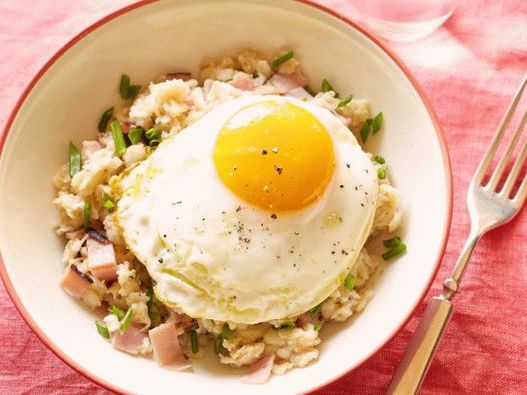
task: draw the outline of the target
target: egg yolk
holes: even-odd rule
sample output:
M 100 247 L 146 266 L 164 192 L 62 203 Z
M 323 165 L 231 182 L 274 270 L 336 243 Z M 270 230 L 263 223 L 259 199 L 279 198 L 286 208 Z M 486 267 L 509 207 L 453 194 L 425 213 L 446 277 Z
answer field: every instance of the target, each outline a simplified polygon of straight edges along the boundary
M 214 162 L 220 178 L 229 189 L 242 199 L 256 206 L 272 211 L 284 211 L 297 210 L 312 204 L 322 195 L 330 180 L 335 166 L 333 144 L 327 130 L 308 110 L 287 102 L 266 101 L 253 104 L 245 107 L 232 116 L 224 125 L 217 138 L 214 150 Z

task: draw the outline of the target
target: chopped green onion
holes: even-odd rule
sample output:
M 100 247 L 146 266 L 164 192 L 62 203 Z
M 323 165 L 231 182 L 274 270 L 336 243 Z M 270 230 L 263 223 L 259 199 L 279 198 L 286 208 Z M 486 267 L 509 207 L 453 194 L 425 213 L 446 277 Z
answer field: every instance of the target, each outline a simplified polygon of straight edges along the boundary
M 221 334 L 217 336 L 214 342 L 214 352 L 217 354 L 219 354 L 223 345 L 223 337 Z
M 191 349 L 192 353 L 196 354 L 199 350 L 199 346 L 197 334 L 195 330 L 193 330 L 189 332 L 190 337 Z
M 113 107 L 105 111 L 102 115 L 99 122 L 98 127 L 99 132 L 103 133 L 106 130 L 108 122 L 111 117 L 113 113 Z
M 98 333 L 104 338 L 106 339 L 110 339 L 110 336 L 109 331 L 107 326 L 104 322 L 100 321 L 97 321 L 95 322 Z
M 280 324 L 281 325 L 277 328 L 282 329 L 295 328 L 296 326 L 295 322 L 287 322 Z
M 128 97 L 128 92 L 130 85 L 130 78 L 127 74 L 122 74 L 120 81 L 119 87 L 119 91 L 122 98 L 127 99 Z
M 131 99 L 135 97 L 138 93 L 141 88 L 141 85 L 130 85 L 130 78 L 127 74 L 122 74 L 120 81 L 119 87 L 119 91 L 122 98 L 127 99 Z
M 90 220 L 91 214 L 91 204 L 87 201 L 84 202 L 83 215 L 83 225 L 84 229 L 90 228 L 89 227 Z
M 333 91 L 335 94 L 335 98 L 338 98 L 339 96 L 338 92 L 337 92 L 329 82 L 328 80 L 324 78 L 322 81 L 320 91 L 323 92 Z
M 372 134 L 375 134 L 381 130 L 383 120 L 383 116 L 382 112 L 379 112 L 373 119 L 371 124 L 372 128 Z
M 108 194 L 104 193 L 102 197 L 103 205 L 108 211 L 112 211 L 115 207 L 115 203 L 113 202 Z
M 400 244 L 396 245 L 386 252 L 387 253 L 382 254 L 382 256 L 384 260 L 388 260 L 394 257 L 403 253 L 407 250 L 407 248 L 405 244 L 401 242 Z
M 129 325 L 132 319 L 134 313 L 132 307 L 129 307 L 129 308 L 126 313 L 120 324 L 119 329 L 119 330 L 121 334 L 125 332 Z
M 116 305 L 112 305 L 108 307 L 108 311 L 113 314 L 117 316 L 118 319 L 122 319 L 125 315 L 124 311 L 123 311 L 118 307 Z
M 385 164 L 385 159 L 381 156 L 377 156 L 379 155 L 375 156 L 374 156 L 373 160 L 375 160 L 373 161 L 379 164 Z
M 345 107 L 348 103 L 350 103 L 353 97 L 353 95 L 350 95 L 342 100 L 338 103 L 337 108 L 341 108 Z
M 401 244 L 402 242 L 401 238 L 398 236 L 396 236 L 394 237 L 383 241 L 383 245 L 387 248 L 391 248 Z
M 348 274 L 344 281 L 344 284 L 348 290 L 352 291 L 354 289 L 356 280 L 355 276 L 351 275 L 353 274 Z
M 136 127 L 132 129 L 131 129 L 127 135 L 131 143 L 132 144 L 136 144 L 140 142 L 142 138 L 142 133 L 143 135 L 144 129 L 141 127 Z
M 308 85 L 306 85 L 303 87 L 310 95 L 315 96 L 316 96 L 316 92 Z
M 378 168 L 377 171 L 377 175 L 378 179 L 385 179 L 387 175 L 387 173 L 386 168 Z
M 128 91 L 127 97 L 128 99 L 132 99 L 136 97 L 139 92 L 141 88 L 141 85 L 130 85 Z
M 77 148 L 71 140 L 69 143 L 69 175 L 71 179 L 75 174 L 81 170 L 81 154 L 79 149 Z
M 152 128 L 145 132 L 146 137 L 150 140 L 159 138 L 161 136 L 161 132 L 155 128 Z
M 276 69 L 281 65 L 291 59 L 294 55 L 293 51 L 290 51 L 285 54 L 279 57 L 272 61 L 271 65 L 272 69 Z
M 117 119 L 116 121 L 112 122 L 111 127 L 113 139 L 115 147 L 115 153 L 117 156 L 121 156 L 126 150 L 126 144 L 124 138 L 124 136 L 121 129 L 120 123 Z
M 148 297 L 147 303 L 148 315 L 151 321 L 157 321 L 159 318 L 159 313 L 155 310 L 153 310 L 154 299 L 155 297 L 154 293 L 152 288 L 148 288 L 147 291 L 147 299 Z
M 373 119 L 369 118 L 365 120 L 361 128 L 360 133 L 363 143 L 367 143 L 366 142 L 369 136 L 371 129 L 372 120 Z
M 321 304 L 318 304 L 309 310 L 309 313 L 312 318 L 316 317 L 318 314 L 321 308 Z
M 224 325 L 223 330 L 222 328 L 221 336 L 226 339 L 229 340 L 233 339 L 234 333 L 227 325 Z
M 318 323 L 314 325 L 314 330 L 318 332 L 320 331 L 322 327 L 322 323 Z

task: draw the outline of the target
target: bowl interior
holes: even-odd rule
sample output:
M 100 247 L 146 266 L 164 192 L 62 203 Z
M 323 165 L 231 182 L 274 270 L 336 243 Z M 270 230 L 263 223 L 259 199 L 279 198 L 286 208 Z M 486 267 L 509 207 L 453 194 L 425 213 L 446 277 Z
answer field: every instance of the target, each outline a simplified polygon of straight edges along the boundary
M 145 84 L 158 74 L 169 71 L 196 71 L 203 56 L 219 56 L 247 46 L 269 54 L 279 47 L 294 49 L 314 87 L 326 76 L 342 93 L 370 99 L 374 113 L 383 110 L 385 125 L 383 132 L 371 139 L 369 149 L 386 157 L 393 183 L 400 189 L 405 217 L 403 236 L 408 245 L 408 253 L 387 267 L 367 308 L 351 323 L 331 326 L 323 331 L 320 360 L 311 365 L 272 379 L 266 385 L 249 387 L 253 393 L 298 392 L 307 390 L 329 381 L 356 366 L 388 340 L 407 318 L 426 289 L 435 270 L 449 223 L 449 174 L 432 119 L 418 93 L 400 68 L 381 48 L 349 24 L 316 8 L 299 2 L 276 0 L 264 2 L 245 0 L 223 1 L 194 1 L 157 2 L 141 6 L 108 21 L 81 39 L 63 53 L 41 77 L 24 101 L 10 128 L 0 162 L 0 248 L 8 279 L 27 314 L 57 351 L 90 375 L 121 389 L 141 393 L 184 385 L 197 391 L 214 388 L 217 394 L 230 394 L 249 389 L 238 382 L 238 374 L 211 361 L 195 364 L 194 372 L 175 372 L 160 368 L 152 360 L 132 357 L 114 350 L 96 334 L 93 316 L 60 289 L 58 284 L 63 268 L 61 261 L 63 243 L 54 233 L 52 227 L 56 219 L 51 178 L 67 158 L 67 144 L 70 139 L 77 142 L 94 137 L 101 112 L 120 101 L 116 85 L 122 72 L 128 73 L 134 82 Z

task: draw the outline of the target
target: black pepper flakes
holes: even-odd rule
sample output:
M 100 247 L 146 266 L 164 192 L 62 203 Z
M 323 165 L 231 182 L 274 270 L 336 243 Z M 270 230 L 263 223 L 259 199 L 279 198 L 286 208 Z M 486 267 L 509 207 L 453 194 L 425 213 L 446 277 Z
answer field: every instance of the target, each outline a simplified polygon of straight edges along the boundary
M 342 189 L 344 188 L 344 185 L 342 184 L 338 186 Z
M 333 249 L 333 251 L 331 251 L 331 254 L 334 255 L 336 253 Z
M 163 263 L 163 258 L 160 257 L 158 260 L 159 263 Z
M 265 155 L 264 156 L 268 154 L 268 151 L 264 149 L 261 151 L 261 155 Z
M 236 212 L 238 212 L 242 209 L 241 206 L 239 206 L 236 208 Z
M 361 203 L 361 206 L 364 207 L 365 206 L 364 203 Z
M 275 165 L 275 169 L 279 175 L 281 175 L 283 170 L 283 168 L 278 165 Z
M 273 219 L 277 219 L 277 215 L 274 213 L 272 214 L 271 215 L 272 220 Z
M 346 163 L 346 167 L 349 168 L 350 168 L 350 164 L 348 163 Z
M 348 254 L 349 253 L 345 250 L 341 250 L 341 254 L 347 256 Z

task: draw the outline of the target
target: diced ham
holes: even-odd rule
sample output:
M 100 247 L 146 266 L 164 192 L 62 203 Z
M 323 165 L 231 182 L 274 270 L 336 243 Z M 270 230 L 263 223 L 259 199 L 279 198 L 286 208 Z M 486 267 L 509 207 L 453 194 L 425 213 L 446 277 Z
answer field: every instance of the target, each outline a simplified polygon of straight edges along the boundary
M 294 88 L 290 90 L 287 92 L 287 96 L 293 97 L 302 100 L 306 99 L 309 100 L 313 98 L 313 96 L 306 91 L 303 87 L 297 87 L 299 88 Z
M 302 87 L 307 85 L 308 81 L 307 77 L 298 69 L 293 73 L 288 75 L 276 74 L 273 75 L 267 83 L 272 84 L 279 94 L 284 94 L 288 92 L 293 89 Z
M 93 276 L 100 280 L 104 280 L 108 282 L 115 280 L 117 277 L 117 268 L 114 248 L 113 244 L 99 241 L 92 237 L 89 237 L 87 241 L 88 257 L 88 266 Z
M 144 340 L 148 337 L 144 329 L 143 325 L 136 323 L 131 323 L 123 333 L 118 330 L 111 333 L 111 343 L 114 348 L 135 355 L 139 353 Z
M 93 282 L 93 280 L 88 276 L 80 272 L 75 265 L 71 264 L 66 270 L 62 278 L 60 283 L 61 287 L 67 291 L 71 295 L 75 297 L 80 298 Z
M 263 357 L 251 365 L 248 369 L 249 373 L 240 379 L 242 383 L 251 384 L 262 384 L 266 382 L 270 377 L 275 357 L 276 355 L 272 354 Z
M 82 142 L 81 155 L 83 161 L 89 160 L 93 154 L 97 151 L 102 148 L 101 144 L 98 141 L 94 140 L 88 140 Z
M 230 84 L 231 85 L 236 88 L 242 90 L 247 91 L 251 91 L 255 88 L 253 79 L 247 76 L 243 76 L 243 77 L 238 78 L 231 81 Z
M 130 122 L 126 121 L 120 123 L 121 129 L 123 133 L 123 134 L 127 134 L 134 125 Z
M 85 231 L 82 229 L 78 229 L 78 230 L 66 232 L 65 235 L 66 239 L 70 240 L 77 239 L 82 239 L 85 235 Z
M 166 75 L 166 79 L 170 80 L 173 79 L 179 79 L 185 81 L 187 81 L 191 79 L 191 73 L 187 72 L 171 72 L 173 73 L 169 73 Z
M 150 340 L 152 345 L 154 356 L 159 365 L 170 365 L 178 370 L 187 368 L 191 366 L 189 362 L 185 358 L 180 345 L 175 324 L 172 322 L 167 322 L 149 331 Z

